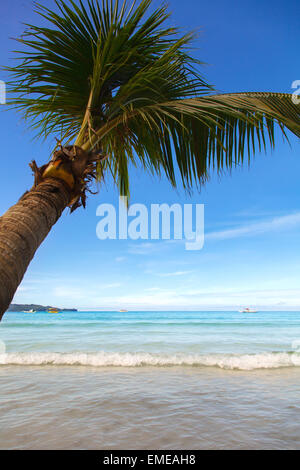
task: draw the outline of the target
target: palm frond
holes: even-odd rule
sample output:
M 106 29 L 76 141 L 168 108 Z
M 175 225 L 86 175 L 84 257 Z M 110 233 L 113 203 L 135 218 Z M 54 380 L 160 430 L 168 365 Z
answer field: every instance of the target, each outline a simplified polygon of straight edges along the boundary
M 300 137 L 300 106 L 294 105 L 291 95 L 279 93 L 239 93 L 223 95 L 210 95 L 205 97 L 173 100 L 165 102 L 148 104 L 138 101 L 133 101 L 121 110 L 119 115 L 102 126 L 83 147 L 85 148 L 96 147 L 101 143 L 105 147 L 112 137 L 119 140 L 116 148 L 123 146 L 128 161 L 132 160 L 131 149 L 134 149 L 134 156 L 141 161 L 144 167 L 152 172 L 160 173 L 164 171 L 173 186 L 176 186 L 175 170 L 176 164 L 179 169 L 184 188 L 191 189 L 194 184 L 203 183 L 208 179 L 210 171 L 216 169 L 219 173 L 244 163 L 244 158 L 247 150 L 248 162 L 257 149 L 266 151 L 268 144 L 272 149 L 275 144 L 275 125 L 278 124 L 285 138 L 285 127 Z M 119 160 L 115 160 L 116 166 Z
M 28 25 L 24 34 L 18 41 L 24 48 L 18 52 L 18 65 L 7 69 L 12 73 L 11 90 L 13 96 L 11 103 L 22 111 L 42 136 L 55 133 L 65 145 L 74 143 L 86 151 L 99 151 L 110 156 L 98 165 L 99 178 L 107 171 L 111 172 L 123 194 L 129 194 L 129 164 L 140 163 L 152 173 L 165 173 L 172 184 L 176 185 L 176 166 L 178 166 L 184 186 L 190 189 L 195 182 L 204 183 L 213 167 L 218 171 L 243 163 L 246 149 L 249 157 L 257 149 L 265 149 L 268 141 L 274 146 L 274 124 L 278 124 L 284 135 L 286 128 L 300 137 L 299 107 L 292 102 L 290 95 L 275 93 L 243 93 L 220 95 L 210 95 L 214 88 L 206 83 L 198 71 L 201 62 L 190 55 L 189 49 L 195 36 L 193 32 L 181 36 L 180 30 L 166 25 L 169 15 L 164 5 L 150 12 L 151 0 L 142 0 L 138 5 L 116 0 L 56 0 L 56 12 L 36 3 L 36 12 L 48 21 L 49 27 Z

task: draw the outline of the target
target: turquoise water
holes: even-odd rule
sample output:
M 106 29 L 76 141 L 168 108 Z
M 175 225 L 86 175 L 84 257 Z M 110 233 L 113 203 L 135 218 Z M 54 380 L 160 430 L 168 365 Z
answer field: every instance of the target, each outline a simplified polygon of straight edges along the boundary
M 261 312 L 254 314 L 230 312 L 66 312 L 61 314 L 34 313 L 7 313 L 0 324 L 0 448 L 8 449 L 300 449 L 300 312 Z
M 0 354 L 0 364 L 39 365 L 56 364 L 67 365 L 118 366 L 150 366 L 181 365 L 208 366 L 232 369 L 250 370 L 260 368 L 295 367 L 300 366 L 300 312 L 262 312 L 245 314 L 236 312 L 67 312 L 56 314 L 41 313 L 7 313 L 0 325 L 0 339 L 5 353 Z

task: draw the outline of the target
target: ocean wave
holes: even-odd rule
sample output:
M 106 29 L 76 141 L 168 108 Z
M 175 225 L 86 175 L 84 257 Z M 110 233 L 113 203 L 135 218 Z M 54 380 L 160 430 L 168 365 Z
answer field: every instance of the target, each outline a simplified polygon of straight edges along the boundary
M 294 352 L 279 352 L 252 354 L 210 354 L 206 355 L 184 354 L 158 354 L 141 352 L 139 353 L 116 353 L 106 352 L 88 353 L 76 352 L 68 353 L 46 352 L 35 352 L 27 353 L 6 353 L 0 354 L 0 365 L 7 365 L 42 366 L 50 365 L 59 366 L 81 366 L 104 367 L 114 367 L 173 366 L 217 367 L 222 369 L 237 370 L 272 369 L 287 367 L 300 367 L 300 353 Z

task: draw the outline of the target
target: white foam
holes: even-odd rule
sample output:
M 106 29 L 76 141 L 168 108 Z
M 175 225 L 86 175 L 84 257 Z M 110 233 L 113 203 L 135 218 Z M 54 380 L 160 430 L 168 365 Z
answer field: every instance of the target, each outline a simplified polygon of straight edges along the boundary
M 107 352 L 87 353 L 75 352 L 77 353 L 71 353 L 32 352 L 34 353 L 4 353 L 0 354 L 0 365 L 25 365 L 36 366 L 51 365 L 107 367 L 111 366 L 126 367 L 153 366 L 199 366 L 218 367 L 224 369 L 251 370 L 260 369 L 272 369 L 284 367 L 300 367 L 300 354 L 295 352 L 282 352 L 238 355 L 228 354 L 191 355 L 187 354 L 170 354 L 138 353 L 111 353 Z

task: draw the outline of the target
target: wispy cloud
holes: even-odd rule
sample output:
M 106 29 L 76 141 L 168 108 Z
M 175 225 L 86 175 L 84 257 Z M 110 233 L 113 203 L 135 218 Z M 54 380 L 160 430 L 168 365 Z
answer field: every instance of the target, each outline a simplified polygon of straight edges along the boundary
M 85 298 L 85 293 L 84 289 L 80 290 L 76 287 L 66 286 L 58 286 L 53 289 L 53 295 L 56 297 L 71 300 L 69 299 L 76 300 L 80 300 Z
M 205 241 L 232 239 L 244 236 L 253 236 L 270 232 L 288 230 L 298 226 L 300 226 L 300 212 L 296 212 L 291 214 L 277 216 L 272 218 L 269 217 L 259 221 L 237 226 L 227 229 L 205 232 Z M 155 252 L 160 251 L 164 251 L 168 248 L 184 244 L 186 242 L 185 238 L 180 240 L 164 240 L 140 243 L 138 244 L 131 244 L 128 251 L 131 254 L 146 255 L 150 255 Z
M 210 232 L 205 235 L 205 240 L 222 240 L 236 238 L 247 235 L 254 235 L 280 230 L 286 230 L 294 227 L 300 225 L 300 212 L 297 213 L 276 217 L 270 220 L 266 220 L 246 225 L 232 229 L 228 229 L 220 231 Z
M 186 275 L 192 272 L 192 271 L 188 270 L 190 271 L 178 271 L 163 273 L 158 273 L 156 274 L 162 277 L 166 277 L 179 276 Z
M 274 290 L 270 289 L 254 290 L 226 290 L 214 291 L 192 295 L 188 295 L 177 290 L 168 289 L 152 290 L 148 289 L 143 292 L 137 293 L 129 293 L 125 295 L 115 296 L 107 296 L 96 299 L 92 299 L 93 303 L 90 307 L 96 307 L 100 305 L 105 309 L 120 308 L 134 309 L 139 308 L 143 310 L 154 309 L 194 310 L 203 309 L 221 309 L 237 310 L 241 307 L 247 305 L 268 309 L 292 308 L 300 305 L 300 289 L 286 289 Z
M 108 288 L 116 288 L 121 286 L 121 283 L 116 282 L 116 283 L 101 284 L 101 288 L 107 289 Z
M 160 243 L 150 242 L 144 242 L 146 243 L 132 244 L 130 245 L 128 251 L 131 254 L 144 255 L 148 255 L 152 253 L 158 249 Z
M 32 288 L 23 286 L 19 286 L 17 290 L 17 293 L 22 292 L 26 292 L 31 291 L 34 289 Z
M 128 253 L 132 254 L 145 255 L 150 255 L 157 252 L 164 252 L 169 249 L 171 251 L 173 244 L 186 243 L 184 239 L 180 240 L 174 239 L 169 240 L 165 239 L 162 240 L 150 239 L 150 241 L 140 243 L 138 242 L 130 244 L 128 249 Z
M 115 258 L 115 261 L 119 263 L 125 261 L 126 259 L 126 257 L 124 256 L 119 256 Z
M 158 292 L 164 290 L 160 287 L 148 287 L 150 288 L 146 288 L 145 291 L 154 292 Z

